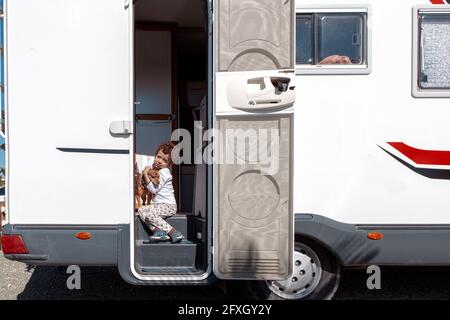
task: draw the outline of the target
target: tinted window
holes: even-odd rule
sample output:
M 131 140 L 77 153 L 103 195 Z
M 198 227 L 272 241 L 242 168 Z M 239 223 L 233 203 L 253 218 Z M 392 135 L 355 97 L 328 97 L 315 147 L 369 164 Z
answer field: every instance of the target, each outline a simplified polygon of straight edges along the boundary
M 337 14 L 331 15 L 317 15 L 318 35 L 318 59 L 320 61 L 329 56 L 338 55 L 348 56 L 354 65 L 363 63 L 363 48 L 362 44 L 363 34 L 363 15 L 350 14 L 352 15 Z
M 308 13 L 306 14 L 297 14 L 296 25 L 296 64 L 301 65 L 334 64 L 338 63 L 343 64 L 366 64 L 366 43 L 367 13 Z M 335 56 L 341 57 L 335 60 Z
M 297 15 L 296 24 L 296 41 L 297 45 L 296 56 L 296 64 L 313 64 L 313 41 L 312 37 L 313 33 L 313 26 L 312 15 Z

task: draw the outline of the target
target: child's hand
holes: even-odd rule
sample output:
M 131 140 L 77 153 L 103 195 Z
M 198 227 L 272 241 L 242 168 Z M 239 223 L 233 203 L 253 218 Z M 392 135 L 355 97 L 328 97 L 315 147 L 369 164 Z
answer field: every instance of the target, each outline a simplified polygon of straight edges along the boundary
M 142 174 L 143 178 L 145 184 L 148 184 L 151 180 L 149 176 L 149 170 L 151 170 L 151 167 L 150 166 L 146 166 Z
M 144 174 L 148 175 L 148 172 L 153 169 L 152 168 L 151 166 L 146 166 L 143 172 Z
M 157 185 L 159 185 L 160 181 L 160 175 L 158 170 L 150 170 L 148 173 L 149 179 L 150 177 L 151 182 Z

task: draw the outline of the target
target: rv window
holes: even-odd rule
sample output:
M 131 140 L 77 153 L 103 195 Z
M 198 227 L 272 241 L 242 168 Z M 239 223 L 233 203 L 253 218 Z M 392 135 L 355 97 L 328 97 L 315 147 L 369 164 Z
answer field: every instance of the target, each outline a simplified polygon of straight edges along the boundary
M 349 12 L 342 11 L 336 12 L 307 12 L 297 13 L 296 22 L 296 57 L 297 71 L 301 73 L 335 73 L 337 70 L 344 74 L 353 73 L 369 73 L 368 64 L 368 48 L 369 36 L 367 22 L 368 11 L 361 9 L 361 11 Z
M 313 17 L 312 15 L 297 15 L 296 22 L 296 42 L 297 44 L 301 43 L 301 46 L 297 45 L 296 52 L 296 64 L 313 64 Z
M 427 13 L 423 13 L 419 15 L 420 43 L 419 63 L 420 65 L 419 84 L 422 89 L 450 89 L 450 13 L 445 14 Z
M 362 45 L 364 18 L 361 14 L 321 14 L 316 16 L 317 26 L 318 30 L 317 35 L 318 59 L 319 63 L 330 56 L 337 55 L 348 57 L 352 64 L 363 64 L 363 47 Z

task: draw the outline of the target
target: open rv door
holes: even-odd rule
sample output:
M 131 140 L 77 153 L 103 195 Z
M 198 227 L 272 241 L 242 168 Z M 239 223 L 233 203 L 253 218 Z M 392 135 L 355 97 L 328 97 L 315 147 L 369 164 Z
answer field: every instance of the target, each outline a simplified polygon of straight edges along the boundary
M 214 210 L 214 272 L 221 279 L 257 279 L 278 280 L 288 278 L 292 272 L 293 240 L 292 175 L 293 139 L 293 106 L 295 99 L 294 51 L 295 9 L 294 0 L 215 0 L 213 8 L 215 88 L 215 120 L 217 148 L 215 171 Z
M 10 224 L 69 225 L 113 225 L 130 222 L 132 206 L 132 143 L 132 54 L 133 6 L 130 0 L 39 0 L 7 0 L 6 5 L 7 98 L 9 167 L 8 167 Z

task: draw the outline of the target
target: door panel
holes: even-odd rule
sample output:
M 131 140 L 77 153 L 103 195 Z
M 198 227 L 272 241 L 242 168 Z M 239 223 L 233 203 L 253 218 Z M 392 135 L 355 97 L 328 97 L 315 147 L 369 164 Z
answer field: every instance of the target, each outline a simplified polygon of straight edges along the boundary
M 135 74 L 136 96 L 136 116 L 141 119 L 136 122 L 136 154 L 154 155 L 156 148 L 160 143 L 170 140 L 172 131 L 176 126 L 176 120 L 173 116 L 171 120 L 158 120 L 158 116 L 165 119 L 175 113 L 173 109 L 172 48 L 172 32 L 169 30 L 149 30 L 137 28 L 135 35 L 135 51 L 136 61 Z
M 277 279 L 289 275 L 290 257 L 289 245 L 291 241 L 292 223 L 291 218 L 292 204 L 290 194 L 292 167 L 290 162 L 292 123 L 292 115 L 278 116 L 267 115 L 243 120 L 233 117 L 218 117 L 218 129 L 222 132 L 230 129 L 246 131 L 250 128 L 258 130 L 273 130 L 278 133 L 276 141 L 269 141 L 269 148 L 279 150 L 280 156 L 273 160 L 278 164 L 272 164 L 276 173 L 269 175 L 265 174 L 269 161 L 260 157 L 255 162 L 248 161 L 257 151 L 254 144 L 238 145 L 228 137 L 224 137 L 222 144 L 227 154 L 232 153 L 234 162 L 245 162 L 245 164 L 224 164 L 219 166 L 218 175 L 218 198 L 217 207 L 219 212 L 218 221 L 220 242 L 217 262 L 221 274 L 225 277 L 230 275 L 234 278 L 252 278 Z M 236 150 L 243 147 L 246 151 L 239 154 Z M 242 154 L 247 155 L 247 159 L 240 158 Z M 231 151 L 232 146 L 238 147 Z
M 150 156 L 154 156 L 156 149 L 162 142 L 170 140 L 171 135 L 173 126 L 172 121 L 165 121 L 167 120 L 160 121 L 154 120 L 156 121 L 136 121 L 136 154 L 146 155 Z
M 216 18 L 214 22 L 215 52 L 217 59 L 215 66 L 215 124 L 218 134 L 218 156 L 214 171 L 215 179 L 214 202 L 214 272 L 220 279 L 263 279 L 274 280 L 288 278 L 292 269 L 293 243 L 292 183 L 293 107 L 295 100 L 294 51 L 294 31 L 295 5 L 293 0 L 216 0 L 214 8 Z
M 130 155 L 132 151 L 131 134 L 113 135 L 110 131 L 110 124 L 115 121 L 130 123 L 132 103 L 131 80 L 131 58 L 132 6 L 126 7 L 124 0 L 40 0 L 8 0 L 7 5 L 7 67 L 9 170 L 9 211 L 12 224 L 107 224 L 128 223 L 132 208 Z
M 172 36 L 171 31 L 158 31 L 137 29 L 135 33 L 136 59 L 135 81 L 136 85 L 136 100 L 139 104 L 136 107 L 136 114 L 172 114 Z
M 217 2 L 216 6 L 219 17 L 219 67 L 218 71 L 267 70 L 292 68 L 293 58 L 291 54 L 293 42 L 291 31 L 293 22 L 291 17 L 292 9 L 292 1 L 280 0 L 226 0 Z

